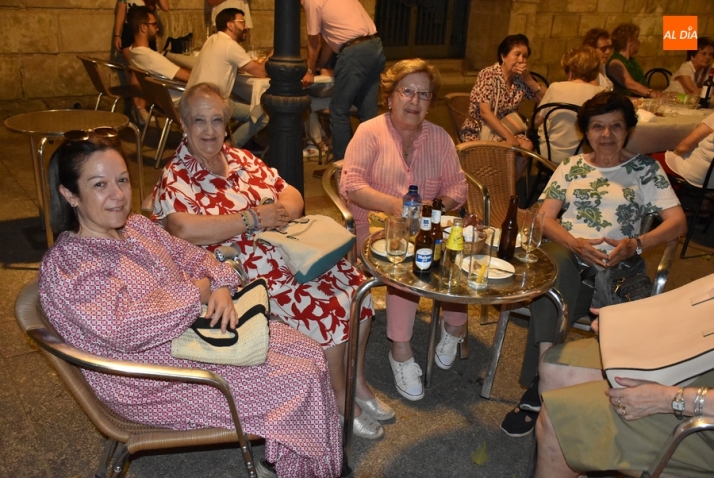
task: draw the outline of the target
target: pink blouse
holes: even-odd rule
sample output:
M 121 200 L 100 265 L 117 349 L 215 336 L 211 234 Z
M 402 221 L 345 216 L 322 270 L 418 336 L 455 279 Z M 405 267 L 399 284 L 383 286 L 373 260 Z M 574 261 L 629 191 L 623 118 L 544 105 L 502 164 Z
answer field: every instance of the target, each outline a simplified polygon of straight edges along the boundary
M 340 184 L 340 194 L 346 198 L 348 193 L 368 187 L 395 197 L 403 197 L 411 184 L 417 185 L 423 201 L 430 201 L 437 197 L 447 196 L 455 200 L 460 205 L 465 202 L 467 194 L 467 183 L 459 162 L 453 141 L 444 129 L 427 121 L 423 121 L 421 133 L 414 142 L 413 159 L 409 167 L 403 159 L 402 142 L 401 137 L 393 125 L 390 112 L 361 124 L 349 144 L 346 152 Z M 348 208 L 353 212 L 359 245 L 368 233 L 368 211 L 348 200 Z

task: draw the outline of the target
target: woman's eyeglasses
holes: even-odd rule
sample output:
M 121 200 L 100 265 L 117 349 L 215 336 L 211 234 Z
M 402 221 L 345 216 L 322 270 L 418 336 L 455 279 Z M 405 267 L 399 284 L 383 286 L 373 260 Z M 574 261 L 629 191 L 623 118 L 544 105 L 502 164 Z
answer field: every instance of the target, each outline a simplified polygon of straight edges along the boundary
M 63 136 L 67 141 L 84 141 L 89 140 L 90 136 L 94 136 L 102 138 L 116 138 L 118 135 L 118 131 L 112 127 L 97 127 L 97 128 L 85 130 L 71 130 L 64 133 Z
M 408 99 L 413 99 L 416 94 L 420 100 L 427 101 L 431 100 L 434 94 L 430 91 L 417 91 L 411 88 L 407 87 L 401 87 L 396 90 L 403 98 Z

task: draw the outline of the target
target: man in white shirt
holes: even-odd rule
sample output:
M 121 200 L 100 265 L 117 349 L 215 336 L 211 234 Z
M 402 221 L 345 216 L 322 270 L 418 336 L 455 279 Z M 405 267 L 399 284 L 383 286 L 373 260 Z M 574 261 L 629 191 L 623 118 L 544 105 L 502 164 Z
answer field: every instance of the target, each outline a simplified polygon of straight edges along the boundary
M 238 43 L 244 39 L 246 28 L 246 22 L 242 11 L 234 8 L 227 8 L 218 13 L 216 19 L 217 33 L 209 37 L 199 53 L 197 63 L 191 74 L 187 89 L 196 84 L 205 82 L 217 85 L 224 96 L 229 98 L 238 72 L 247 73 L 255 77 L 262 78 L 268 77 L 264 64 L 251 60 L 248 54 Z M 256 122 L 252 122 L 249 105 L 230 100 L 233 106 L 232 117 L 244 123 L 233 133 L 233 138 L 237 147 L 241 147 L 253 136 L 267 125 L 268 117 L 264 112 Z
M 161 54 L 149 48 L 150 41 L 154 40 L 159 30 L 155 16 L 145 7 L 135 7 L 129 12 L 129 17 L 134 33 L 134 43 L 129 47 L 132 66 L 149 72 L 153 74 L 160 75 L 168 78 L 188 82 L 191 73 L 190 70 L 180 67 Z
M 348 144 L 352 135 L 350 120 L 350 109 L 353 104 L 358 108 L 360 120 L 363 122 L 376 116 L 380 77 L 385 65 L 385 58 L 381 41 L 377 35 L 376 26 L 358 0 L 300 0 L 305 11 L 308 39 L 307 72 L 303 79 L 303 86 L 307 87 L 313 84 L 315 71 L 324 65 L 331 52 L 339 54 L 334 71 L 334 87 L 330 104 L 330 122 L 335 160 L 343 159 Z M 326 46 L 322 49 L 320 35 L 324 40 Z

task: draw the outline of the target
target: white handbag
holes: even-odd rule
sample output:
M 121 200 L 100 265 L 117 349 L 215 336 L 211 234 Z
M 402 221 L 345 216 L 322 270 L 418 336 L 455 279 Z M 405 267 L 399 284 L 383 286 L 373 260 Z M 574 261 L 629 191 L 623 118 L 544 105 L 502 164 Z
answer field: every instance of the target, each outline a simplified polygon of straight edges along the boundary
M 603 367 L 608 380 L 612 387 L 621 387 L 613 378 L 622 377 L 652 381 L 669 386 L 686 382 L 714 368 L 714 273 L 669 292 L 632 302 L 627 302 L 600 309 L 600 345 Z

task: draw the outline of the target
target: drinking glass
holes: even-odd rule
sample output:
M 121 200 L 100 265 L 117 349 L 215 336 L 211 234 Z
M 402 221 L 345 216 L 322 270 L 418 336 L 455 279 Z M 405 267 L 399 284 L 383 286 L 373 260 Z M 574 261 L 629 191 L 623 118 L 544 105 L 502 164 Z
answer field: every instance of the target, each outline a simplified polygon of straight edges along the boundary
M 694 109 L 698 106 L 699 100 L 699 95 L 695 94 L 688 94 L 686 100 L 686 105 L 688 109 Z
M 471 288 L 478 290 L 487 288 L 488 278 L 490 266 L 492 249 L 493 249 L 493 239 L 495 235 L 495 229 L 490 227 L 483 227 L 479 228 L 475 228 L 470 246 L 470 250 L 471 254 L 468 259 L 463 260 L 469 260 L 467 282 Z
M 400 216 L 389 216 L 386 221 L 385 236 L 385 249 L 387 257 L 392 264 L 391 273 L 395 274 L 404 270 L 399 264 L 405 260 L 408 248 L 408 233 L 407 220 Z
M 526 210 L 524 216 L 523 223 L 521 229 L 521 241 L 522 247 L 525 252 L 520 252 L 514 256 L 523 262 L 530 263 L 534 263 L 538 261 L 538 257 L 531 253 L 537 249 L 540 245 L 542 237 L 544 220 L 544 214 L 538 210 Z

